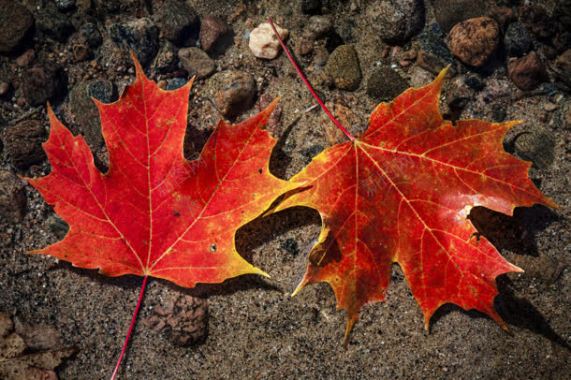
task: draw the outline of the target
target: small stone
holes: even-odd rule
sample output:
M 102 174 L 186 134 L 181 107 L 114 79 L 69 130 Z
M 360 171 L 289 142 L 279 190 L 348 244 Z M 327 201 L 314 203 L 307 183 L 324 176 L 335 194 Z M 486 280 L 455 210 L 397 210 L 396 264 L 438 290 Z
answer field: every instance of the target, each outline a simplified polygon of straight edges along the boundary
M 325 67 L 325 71 L 333 80 L 336 87 L 343 90 L 354 90 L 358 88 L 362 79 L 362 75 L 358 56 L 353 46 L 349 45 L 341 45 L 335 49 L 329 57 Z
M 167 0 L 162 3 L 157 12 L 157 23 L 161 30 L 163 36 L 175 44 L 180 45 L 184 45 L 193 36 L 196 40 L 200 26 L 200 21 L 194 9 L 183 0 Z
M 30 65 L 33 61 L 35 58 L 35 52 L 33 49 L 29 49 L 16 58 L 15 63 L 20 67 L 26 67 Z
M 13 0 L 0 0 L 0 53 L 8 53 L 17 47 L 27 34 L 34 22 L 33 16 L 26 8 L 17 1 Z
M 314 41 L 312 37 L 310 36 L 302 36 L 302 37 L 296 40 L 295 51 L 296 54 L 299 55 L 304 56 L 308 55 L 312 53 L 314 49 Z
M 133 49 L 142 65 L 146 65 L 152 61 L 158 51 L 159 43 L 158 29 L 149 18 L 141 18 L 121 23 L 116 23 L 111 26 L 109 31 L 112 39 L 116 44 L 125 49 Z
M 320 39 L 325 37 L 333 31 L 333 23 L 331 17 L 325 16 L 316 15 L 311 17 L 308 22 L 307 28 L 311 34 L 315 39 Z
M 102 41 L 102 36 L 95 23 L 87 22 L 80 27 L 79 32 L 80 34 L 85 40 L 91 48 L 95 48 L 101 45 Z
M 536 128 L 534 129 L 521 133 L 516 137 L 513 145 L 516 153 L 524 159 L 532 161 L 535 166 L 541 169 L 547 168 L 554 161 L 554 148 L 555 142 L 553 135 L 543 128 Z
M 366 90 L 368 95 L 376 101 L 392 101 L 395 97 L 399 95 L 408 88 L 408 83 L 396 71 L 385 65 L 383 65 L 373 69 L 367 81 L 367 85 Z
M 266 59 L 273 59 L 277 57 L 281 48 L 278 40 L 269 23 L 262 23 L 250 32 L 249 47 L 255 57 Z M 289 32 L 287 29 L 275 25 L 276 29 L 283 40 L 287 39 Z
M 153 66 L 154 70 L 160 73 L 166 73 L 171 72 L 177 69 L 177 63 L 178 61 L 175 47 L 171 42 L 165 41 L 161 46 L 161 47 L 155 58 Z
M 232 42 L 232 30 L 225 21 L 217 17 L 211 16 L 204 16 L 201 21 L 200 33 L 199 37 L 201 48 L 209 53 L 217 55 L 222 53 Z
M 488 17 L 480 17 L 467 20 L 455 25 L 450 32 L 448 38 L 448 45 L 453 55 L 464 63 L 471 66 L 478 67 L 483 66 L 497 48 L 499 41 L 499 34 L 500 32 L 498 24 L 492 19 Z
M 532 51 L 530 54 L 521 58 L 512 58 L 508 63 L 508 76 L 517 87 L 525 91 L 529 91 L 534 89 L 545 79 L 546 75 L 545 68 L 538 54 Z
M 418 38 L 420 45 L 423 51 L 437 58 L 441 61 L 447 63 L 445 65 L 453 63 L 454 59 L 444 40 L 445 40 L 445 35 L 438 23 L 433 23 L 426 28 L 425 28 Z
M 571 49 L 568 49 L 559 56 L 555 61 L 553 69 L 557 81 L 562 83 L 568 87 L 568 89 L 571 89 Z
M 320 14 L 322 5 L 321 0 L 301 0 L 301 9 L 304 14 L 309 14 L 311 15 Z
M 425 20 L 425 9 L 423 0 L 402 0 L 400 1 L 385 1 L 379 2 L 377 13 L 374 22 L 380 26 L 380 35 L 382 40 L 391 44 L 404 44 L 413 36 L 422 30 Z
M 23 181 L 10 171 L 0 169 L 0 222 L 10 223 L 12 224 L 20 222 L 24 217 L 26 210 L 26 198 Z
M 544 7 L 540 5 L 524 5 L 521 9 L 519 14 L 520 20 L 527 29 L 540 40 L 548 40 L 554 33 L 556 24 L 552 18 L 548 14 Z
M 57 7 L 59 11 L 65 12 L 69 11 L 75 8 L 75 0 L 55 0 L 56 7 Z
M 215 83 L 218 90 L 214 98 L 217 109 L 227 118 L 233 118 L 248 110 L 254 103 L 257 90 L 255 79 L 251 74 L 239 71 L 224 71 L 214 75 L 211 80 Z
M 433 54 L 424 50 L 420 50 L 417 55 L 417 60 L 416 62 L 418 66 L 434 74 L 438 74 L 438 73 L 450 63 Z
M 488 1 L 484 0 L 432 0 L 432 3 L 436 20 L 444 32 L 450 31 L 453 26 L 465 20 L 487 15 L 489 11 Z
M 10 84 L 6 82 L 0 81 L 0 97 L 5 95 L 9 92 L 10 88 Z
M 44 105 L 49 100 L 57 96 L 62 85 L 60 71 L 58 68 L 53 65 L 37 65 L 29 69 L 28 69 L 23 77 L 21 86 L 24 97 L 28 104 L 35 106 Z
M 508 56 L 513 57 L 520 57 L 526 54 L 533 49 L 533 41 L 531 36 L 525 27 L 519 22 L 514 22 L 509 25 L 506 30 L 504 37 L 504 45 Z
M 100 120 L 98 111 L 91 97 L 105 103 L 109 103 L 117 99 L 116 89 L 112 82 L 102 79 L 80 82 L 70 91 L 69 102 L 71 112 L 73 117 L 81 132 L 84 136 L 88 144 L 93 148 L 97 149 L 101 147 L 103 143 L 101 131 Z
M 196 75 L 199 78 L 204 78 L 209 76 L 215 71 L 216 67 L 215 62 L 210 58 L 206 52 L 198 48 L 192 47 L 178 50 L 178 57 L 183 68 L 192 76 Z
M 26 120 L 8 128 L 3 131 L 1 136 L 5 152 L 9 160 L 14 167 L 21 171 L 25 171 L 32 165 L 40 162 L 45 159 L 45 154 L 41 145 L 46 136 L 45 129 L 38 120 Z
M 65 42 L 69 36 L 74 32 L 74 28 L 68 16 L 58 11 L 57 7 L 52 3 L 48 3 L 45 7 L 41 8 L 35 16 L 36 22 L 36 27 L 44 34 L 60 42 Z

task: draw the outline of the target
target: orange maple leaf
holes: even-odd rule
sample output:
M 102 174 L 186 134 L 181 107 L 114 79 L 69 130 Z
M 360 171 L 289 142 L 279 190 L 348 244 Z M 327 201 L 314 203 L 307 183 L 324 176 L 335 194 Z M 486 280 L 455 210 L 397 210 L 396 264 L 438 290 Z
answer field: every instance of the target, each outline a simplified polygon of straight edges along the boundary
M 322 220 L 322 229 L 318 241 L 311 250 L 305 275 L 294 294 L 310 283 L 327 282 L 334 290 L 338 308 L 347 311 L 348 320 L 345 332 L 345 343 L 363 305 L 384 300 L 391 276 L 392 263 L 399 264 L 415 298 L 421 307 L 427 330 L 432 314 L 445 303 L 453 303 L 467 310 L 472 309 L 484 312 L 505 328 L 505 324 L 494 308 L 493 301 L 497 294 L 496 277 L 507 272 L 523 271 L 506 261 L 486 238 L 473 238 L 477 231 L 468 218 L 471 207 L 482 206 L 511 216 L 515 207 L 539 204 L 554 207 L 554 202 L 541 194 L 528 177 L 530 163 L 519 160 L 504 151 L 502 143 L 506 132 L 519 122 L 494 123 L 478 120 L 461 120 L 454 126 L 442 118 L 438 108 L 439 95 L 446 72 L 445 68 L 431 84 L 418 89 L 408 89 L 391 103 L 381 103 L 371 114 L 368 128 L 361 138 L 356 139 L 336 120 L 330 116 L 350 140 L 327 149 L 313 159 L 309 165 L 290 180 L 306 191 L 294 191 L 274 212 L 295 206 L 305 206 L 318 210 Z M 287 55 L 312 93 L 313 89 L 281 41 Z M 325 113 L 331 114 L 316 96 Z
M 82 136 L 72 136 L 49 108 L 50 136 L 44 147 L 52 168 L 50 175 L 28 181 L 71 227 L 63 240 L 33 253 L 50 255 L 83 268 L 97 268 L 107 276 L 117 276 L 131 274 L 144 276 L 142 290 L 121 357 L 124 353 L 149 276 L 165 279 L 185 287 L 192 287 L 197 283 L 219 283 L 229 278 L 249 273 L 265 275 L 263 271 L 247 262 L 236 251 L 234 240 L 236 230 L 265 211 L 275 199 L 292 185 L 273 176 L 269 170 L 269 160 L 275 141 L 268 132 L 262 129 L 276 105 L 276 101 L 258 114 L 234 126 L 221 121 L 210 137 L 197 160 L 187 161 L 183 156 L 183 143 L 187 122 L 188 100 L 192 82 L 174 91 L 164 91 L 146 77 L 135 57 L 136 80 L 118 101 L 110 104 L 96 103 L 100 114 L 102 131 L 109 154 L 109 171 L 102 174 L 94 164 L 92 154 Z

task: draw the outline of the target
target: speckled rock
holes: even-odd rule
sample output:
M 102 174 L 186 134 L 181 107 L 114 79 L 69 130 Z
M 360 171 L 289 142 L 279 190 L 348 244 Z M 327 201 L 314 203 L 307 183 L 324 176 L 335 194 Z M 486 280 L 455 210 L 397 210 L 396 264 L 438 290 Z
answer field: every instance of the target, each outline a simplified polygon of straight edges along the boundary
M 444 32 L 448 32 L 456 24 L 471 18 L 486 16 L 489 11 L 489 2 L 485 0 L 432 0 L 432 3 L 436 20 L 443 30 Z
M 201 19 L 200 33 L 199 37 L 201 48 L 211 54 L 220 54 L 232 43 L 232 30 L 228 24 L 223 20 L 217 17 L 211 16 L 206 16 Z
M 101 147 L 103 143 L 103 138 L 101 132 L 99 113 L 91 97 L 105 103 L 109 103 L 117 99 L 117 92 L 112 82 L 102 79 L 95 79 L 97 80 L 84 81 L 74 86 L 70 93 L 70 102 L 69 102 L 71 114 L 90 147 L 97 149 Z
M 21 171 L 27 170 L 32 165 L 40 162 L 45 159 L 45 154 L 42 148 L 41 143 L 46 139 L 46 133 L 44 128 L 40 122 L 36 120 L 27 120 L 7 128 L 2 132 L 1 137 L 5 152 L 11 164 L 17 169 Z
M 34 22 L 32 14 L 22 5 L 18 1 L 10 0 L 0 0 L 0 53 L 6 53 L 11 51 L 18 46 L 32 26 Z
M 157 23 L 160 29 L 161 33 L 165 38 L 178 45 L 184 45 L 192 36 L 197 37 L 200 26 L 200 21 L 194 9 L 184 0 L 165 0 L 159 7 L 156 14 L 157 19 Z
M 425 20 L 425 9 L 423 0 L 403 0 L 399 1 L 383 1 L 379 3 L 378 14 L 373 23 L 380 26 L 380 35 L 383 41 L 392 44 L 404 44 L 414 35 L 419 32 L 423 28 Z
M 343 90 L 354 90 L 358 88 L 362 79 L 362 75 L 358 56 L 356 51 L 352 45 L 341 45 L 332 52 L 328 59 L 325 67 L 325 71 L 333 80 L 336 87 Z
M 536 127 L 521 133 L 516 136 L 513 145 L 516 154 L 525 159 L 533 162 L 535 166 L 541 169 L 547 168 L 553 161 L 554 157 L 554 149 L 555 141 L 552 133 L 543 128 Z
M 322 15 L 311 16 L 307 24 L 307 28 L 311 36 L 315 39 L 319 39 L 327 36 L 333 29 L 333 24 L 332 20 L 330 16 Z
M 523 90 L 527 91 L 535 89 L 546 77 L 545 68 L 540 58 L 537 53 L 532 52 L 529 54 L 520 58 L 512 58 L 508 63 L 508 76 L 517 87 Z
M 22 79 L 21 88 L 25 99 L 27 103 L 33 106 L 45 105 L 47 101 L 57 96 L 62 88 L 61 73 L 58 67 L 52 64 L 48 64 L 44 65 L 36 65 L 26 71 L 26 72 Z
M 407 81 L 400 76 L 396 71 L 385 65 L 382 65 L 373 69 L 367 80 L 366 90 L 368 95 L 376 101 L 391 101 L 409 87 Z
M 454 26 L 450 32 L 448 38 L 448 45 L 453 55 L 464 63 L 471 66 L 478 67 L 483 66 L 497 48 L 499 41 L 500 30 L 496 21 L 488 17 L 479 17 L 464 21 Z
M 252 52 L 257 58 L 268 59 L 275 59 L 279 53 L 281 48 L 278 40 L 269 23 L 264 22 L 251 31 L 249 41 L 249 47 Z M 280 36 L 283 40 L 287 39 L 290 32 L 286 29 L 274 24 L 275 27 Z
M 239 71 L 225 71 L 216 74 L 210 79 L 217 91 L 214 98 L 217 109 L 227 118 L 233 118 L 241 114 L 250 108 L 254 103 L 257 91 L 256 83 L 254 78 L 251 74 Z
M 158 51 L 159 45 L 159 34 L 158 29 L 150 19 L 145 18 L 136 19 L 111 25 L 109 32 L 112 39 L 115 43 L 124 49 L 132 49 L 137 56 L 142 65 L 146 65 L 152 61 Z
M 514 22 L 509 25 L 506 30 L 504 34 L 504 44 L 506 52 L 510 56 L 520 57 L 528 53 L 533 47 L 533 41 L 532 37 L 525 27 L 519 22 Z
M 24 185 L 23 181 L 10 171 L 6 170 L 0 169 L 0 221 L 7 223 L 16 223 L 22 220 L 26 211 L 26 196 L 24 190 Z
M 180 63 L 185 70 L 192 76 L 196 75 L 199 78 L 204 78 L 210 76 L 215 71 L 216 67 L 215 62 L 210 58 L 206 52 L 198 48 L 191 47 L 180 49 L 178 52 Z
M 154 70 L 160 73 L 167 73 L 173 71 L 177 69 L 178 59 L 175 46 L 169 41 L 165 41 L 161 46 L 154 60 L 153 65 Z

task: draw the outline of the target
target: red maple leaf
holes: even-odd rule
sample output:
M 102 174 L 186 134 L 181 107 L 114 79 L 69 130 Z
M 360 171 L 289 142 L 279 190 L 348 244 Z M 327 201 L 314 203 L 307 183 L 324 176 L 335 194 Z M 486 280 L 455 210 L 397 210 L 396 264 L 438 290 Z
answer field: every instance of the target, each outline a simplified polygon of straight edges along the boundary
M 502 143 L 506 132 L 518 122 L 492 123 L 479 120 L 463 120 L 454 125 L 442 118 L 438 108 L 439 93 L 447 70 L 443 70 L 431 84 L 418 89 L 408 89 L 391 103 L 381 103 L 371 114 L 368 128 L 361 138 L 356 139 L 337 121 L 333 120 L 350 140 L 325 150 L 290 181 L 306 191 L 297 191 L 277 207 L 276 211 L 295 206 L 311 207 L 319 211 L 323 225 L 318 241 L 311 251 L 306 273 L 294 294 L 309 283 L 326 282 L 333 288 L 339 308 L 346 310 L 348 316 L 345 343 L 363 305 L 384 300 L 391 275 L 392 263 L 399 264 L 415 298 L 421 307 L 427 328 L 434 312 L 445 303 L 453 303 L 465 309 L 475 309 L 488 315 L 501 325 L 506 326 L 492 304 L 497 294 L 496 277 L 507 272 L 518 272 L 522 270 L 507 262 L 485 238 L 474 238 L 477 231 L 468 218 L 471 208 L 481 206 L 510 215 L 516 206 L 556 205 L 541 194 L 527 176 L 531 163 L 519 160 L 504 151 Z M 296 68 L 309 89 L 313 91 L 300 69 Z M 286 47 L 282 44 L 292 63 L 297 66 Z M 329 115 L 327 108 L 316 98 Z
M 72 136 L 49 108 L 50 136 L 44 147 L 52 168 L 50 175 L 28 181 L 71 227 L 64 240 L 32 253 L 47 254 L 82 268 L 97 268 L 107 276 L 132 274 L 144 277 L 142 296 L 148 276 L 166 279 L 184 287 L 192 287 L 197 283 L 219 283 L 229 278 L 248 273 L 266 274 L 242 258 L 235 249 L 234 238 L 236 230 L 265 211 L 276 197 L 292 186 L 269 173 L 269 159 L 275 140 L 263 128 L 275 106 L 276 101 L 258 114 L 237 125 L 220 122 L 203 149 L 199 159 L 188 162 L 183 156 L 183 143 L 187 122 L 187 109 L 191 83 L 173 91 L 164 91 L 145 76 L 136 59 L 136 80 L 117 102 L 110 104 L 96 103 L 100 113 L 102 131 L 109 154 L 109 171 L 102 174 L 94 164 L 92 154 L 82 136 Z

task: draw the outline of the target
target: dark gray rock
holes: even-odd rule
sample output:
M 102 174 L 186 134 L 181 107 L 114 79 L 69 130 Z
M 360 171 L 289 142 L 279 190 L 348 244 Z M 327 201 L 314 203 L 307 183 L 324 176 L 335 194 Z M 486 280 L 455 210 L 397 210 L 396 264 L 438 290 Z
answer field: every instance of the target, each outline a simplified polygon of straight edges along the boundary
M 32 14 L 22 5 L 18 1 L 12 0 L 0 0 L 0 53 L 6 53 L 11 51 L 18 46 L 32 26 L 34 22 Z
M 402 78 L 398 73 L 387 66 L 383 65 L 373 69 L 367 81 L 367 85 L 366 90 L 368 95 L 376 101 L 391 101 L 409 87 L 407 81 Z
M 229 25 L 223 20 L 217 17 L 211 16 L 204 16 L 201 20 L 199 39 L 201 48 L 207 52 L 215 55 L 220 54 L 232 43 L 232 31 Z
M 164 37 L 177 45 L 183 45 L 193 37 L 196 39 L 200 26 L 200 21 L 194 9 L 183 0 L 166 0 L 161 5 L 156 13 L 157 23 Z
M 35 16 L 37 29 L 49 37 L 61 42 L 65 42 L 70 35 L 74 32 L 74 28 L 69 17 L 66 14 L 60 13 L 54 3 L 49 2 L 45 7 L 39 9 Z
M 11 164 L 19 171 L 24 171 L 34 164 L 42 162 L 46 157 L 41 145 L 46 137 L 45 129 L 39 121 L 35 120 L 26 120 L 4 130 L 1 137 L 5 153 Z
M 190 48 L 183 48 L 178 51 L 178 56 L 181 64 L 186 71 L 192 76 L 196 75 L 199 78 L 204 78 L 210 76 L 215 71 L 216 67 L 215 63 L 202 49 L 192 47 Z
M 133 50 L 137 56 L 142 65 L 146 65 L 150 63 L 157 53 L 159 46 L 159 34 L 158 29 L 150 19 L 146 18 L 141 18 L 125 22 L 113 24 L 109 30 L 112 40 L 119 46 L 124 49 Z
M 434 16 L 444 32 L 448 32 L 456 24 L 468 19 L 488 15 L 490 6 L 488 1 L 484 0 L 432 0 L 432 3 L 434 11 Z
M 56 97 L 62 89 L 62 82 L 61 73 L 58 67 L 53 65 L 48 64 L 46 65 L 36 65 L 26 71 L 26 72 L 22 79 L 21 89 L 26 102 L 32 106 L 44 105 L 47 101 Z
M 432 54 L 448 64 L 453 63 L 453 56 L 445 42 L 445 34 L 438 23 L 433 23 L 426 27 L 418 37 L 418 40 L 423 51 Z
M 378 15 L 374 21 L 380 28 L 380 35 L 383 41 L 392 44 L 404 44 L 413 36 L 422 30 L 425 20 L 425 9 L 423 0 L 400 0 L 398 1 L 384 1 L 379 3 Z
M 210 80 L 217 90 L 214 98 L 217 109 L 226 117 L 233 118 L 248 110 L 254 103 L 256 97 L 257 89 L 256 83 L 254 78 L 251 74 L 239 71 L 226 71 L 215 74 Z
M 117 98 L 117 92 L 112 82 L 101 79 L 81 82 L 74 87 L 70 93 L 70 107 L 72 115 L 81 132 L 84 136 L 87 142 L 92 148 L 97 149 L 101 147 L 103 143 L 99 114 L 97 108 L 93 102 L 92 97 L 102 102 L 107 103 L 114 102 Z
M 26 211 L 26 196 L 24 190 L 24 183 L 16 175 L 9 171 L 0 169 L 0 221 L 6 223 L 16 223 L 22 220 Z
M 81 26 L 79 30 L 79 34 L 84 38 L 87 43 L 91 48 L 95 48 L 101 45 L 102 41 L 102 36 L 95 23 L 90 22 L 86 22 Z
M 75 0 L 55 0 L 56 7 L 61 11 L 65 12 L 70 11 L 74 9 L 76 4 Z
M 332 52 L 327 61 L 325 68 L 325 72 L 332 78 L 334 83 L 337 88 L 345 90 L 354 90 L 358 88 L 362 79 L 362 75 L 358 56 L 353 46 L 349 45 L 341 45 Z
M 519 22 L 514 22 L 509 25 L 506 30 L 504 36 L 504 44 L 506 51 L 509 56 L 521 57 L 531 51 L 533 47 L 533 41 L 532 37 L 525 27 Z

